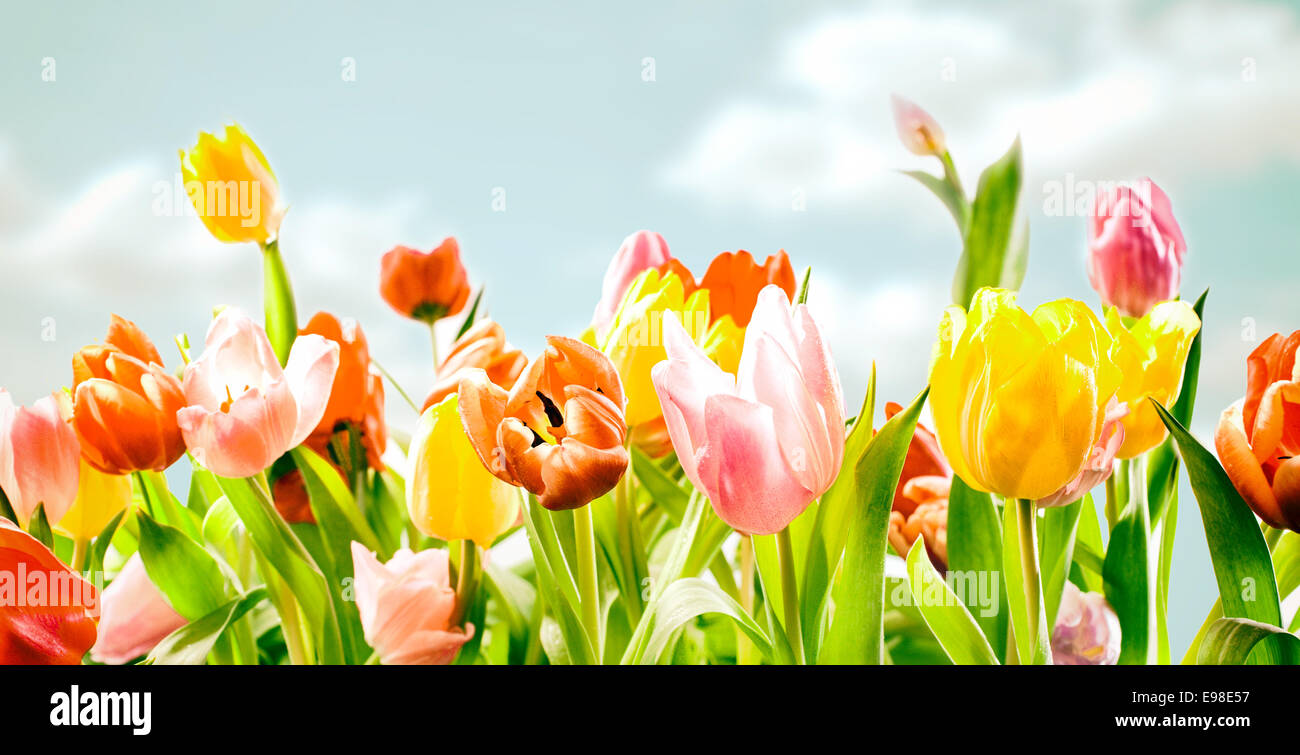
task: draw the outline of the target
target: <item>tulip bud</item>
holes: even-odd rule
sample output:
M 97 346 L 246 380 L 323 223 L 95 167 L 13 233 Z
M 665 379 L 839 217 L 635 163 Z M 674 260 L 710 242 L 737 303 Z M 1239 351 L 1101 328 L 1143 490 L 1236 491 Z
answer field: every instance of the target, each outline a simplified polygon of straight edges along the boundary
M 0 486 L 7 496 L 21 525 L 26 526 L 38 507 L 43 505 L 46 518 L 51 525 L 57 524 L 73 504 L 77 495 L 81 454 L 76 434 L 64 419 L 64 412 L 60 409 L 61 393 L 56 393 L 40 399 L 31 407 L 15 407 L 6 389 L 0 389 Z
M 200 132 L 197 144 L 188 151 L 180 150 L 181 166 L 187 192 L 201 220 L 215 238 L 223 242 L 255 242 L 264 244 L 277 234 L 285 209 L 281 204 L 278 183 L 264 155 L 239 124 L 229 124 L 221 137 L 205 132 Z
M 471 540 L 485 549 L 514 525 L 520 513 L 520 493 L 516 488 L 493 475 L 480 461 L 462 425 L 458 395 L 454 393 L 423 412 L 409 446 L 410 471 L 406 486 L 408 509 L 412 523 L 424 534 L 444 540 Z
M 1150 179 L 1144 179 L 1137 184 L 1105 187 L 1098 192 L 1088 227 L 1089 279 L 1105 305 L 1118 307 L 1121 313 L 1130 317 L 1143 317 L 1158 303 L 1177 297 L 1186 248 L 1183 236 L 1165 193 Z
M 944 133 L 940 126 L 930 114 L 914 103 L 895 94 L 890 97 L 894 115 L 895 124 L 900 140 L 907 149 L 917 155 L 940 157 L 947 151 Z
M 1252 352 L 1248 360 L 1247 395 L 1222 413 L 1215 435 L 1215 444 L 1221 461 L 1234 486 L 1254 512 L 1272 527 L 1300 532 L 1300 358 L 1300 329 L 1285 337 L 1274 333 Z
M 661 234 L 641 229 L 625 238 L 608 267 L 603 282 L 601 299 L 593 317 L 593 325 L 599 333 L 608 326 L 633 280 L 647 269 L 657 269 L 666 264 L 672 259 L 667 245 Z
M 1082 593 L 1072 582 L 1066 581 L 1051 638 L 1052 660 L 1055 665 L 1116 665 L 1121 649 L 1121 632 L 1118 616 L 1100 593 Z
M 124 664 L 151 651 L 158 643 L 174 631 L 187 624 L 187 620 L 173 609 L 165 597 L 149 578 L 140 555 L 136 553 L 132 555 L 118 575 L 104 592 L 98 639 L 91 650 L 91 656 L 97 662 L 107 664 Z
M 446 550 L 427 550 L 416 553 L 404 548 L 396 552 L 388 564 L 381 564 L 375 555 L 354 541 L 352 548 L 355 577 L 355 596 L 365 638 L 386 665 L 446 665 L 451 663 L 459 650 L 474 634 L 474 625 L 466 625 L 464 630 L 450 624 L 456 601 L 455 592 L 450 585 L 449 558 Z
M 85 346 L 73 356 L 74 396 L 72 423 L 80 440 L 82 453 L 91 466 L 107 474 L 122 475 L 137 471 L 162 471 L 184 454 L 185 446 L 175 415 L 186 403 L 180 381 L 163 368 L 162 359 L 151 341 L 133 322 L 113 314 L 104 345 Z
M 460 380 L 474 369 L 483 369 L 491 382 L 507 390 L 511 389 L 528 362 L 523 352 L 507 343 L 504 329 L 497 323 L 490 320 L 485 320 L 476 324 L 458 338 L 451 350 L 438 366 L 436 383 L 424 403 L 422 411 L 438 403 L 456 391 Z
M 381 262 L 381 295 L 394 310 L 407 317 L 432 324 L 441 318 L 459 313 L 468 301 L 470 290 L 467 273 L 461 261 L 458 243 L 454 238 L 448 238 L 429 253 L 398 245 L 384 255 Z

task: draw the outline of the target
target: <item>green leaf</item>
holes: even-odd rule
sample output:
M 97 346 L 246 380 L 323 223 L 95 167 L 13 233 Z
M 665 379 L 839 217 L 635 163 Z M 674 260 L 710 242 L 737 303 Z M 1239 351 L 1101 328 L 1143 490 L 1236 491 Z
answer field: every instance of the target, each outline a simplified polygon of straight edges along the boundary
M 139 552 L 150 581 L 161 591 L 175 611 L 191 621 L 204 617 L 227 601 L 226 580 L 216 560 L 203 547 L 191 540 L 177 528 L 157 523 L 145 513 L 138 515 L 140 539 Z
M 28 533 L 53 551 L 55 544 L 54 535 L 47 518 L 44 508 L 44 503 L 39 503 L 33 513 L 28 524 Z
M 457 340 L 472 328 L 476 321 L 479 308 L 484 296 L 485 286 L 481 286 L 475 296 L 473 303 L 465 316 L 456 336 Z
M 7 495 L 0 488 L 0 517 L 4 518 L 15 524 L 18 524 L 18 518 L 12 507 Z
M 1154 577 L 1150 544 L 1151 526 L 1147 501 L 1134 499 L 1126 506 L 1111 532 L 1103 569 L 1103 578 L 1106 598 L 1116 613 L 1121 627 L 1121 645 L 1120 664 L 1147 664 L 1155 661 L 1156 637 L 1156 592 L 1151 581 Z
M 156 645 L 145 660 L 144 664 L 167 665 L 201 665 L 223 633 L 266 596 L 265 588 L 258 588 L 220 606 L 209 613 L 175 630 Z
M 372 552 L 379 552 L 380 545 L 377 537 L 356 505 L 354 498 L 344 481 L 321 455 L 306 446 L 300 446 L 290 451 L 307 490 L 312 511 L 340 570 L 351 574 L 351 542 L 356 541 Z
M 595 661 L 595 652 L 591 645 L 578 613 L 577 589 L 564 562 L 546 511 L 530 495 L 524 506 L 524 522 L 536 572 L 538 590 L 555 621 L 548 625 L 558 628 L 562 642 L 556 643 L 545 622 L 542 629 L 542 642 L 549 647 L 547 653 L 555 662 L 562 657 L 575 664 L 587 664 Z M 557 645 L 562 645 L 565 651 L 560 655 Z M 556 570 L 562 570 L 563 577 L 557 576 Z
M 1152 525 L 1163 520 L 1165 508 L 1177 493 L 1178 462 L 1171 438 L 1167 438 L 1149 454 L 1148 486 Z M 1202 324 L 1190 346 L 1177 399 L 1170 408 L 1170 414 L 1185 427 L 1190 426 L 1198 387 L 1199 368 L 1202 350 L 1204 308 L 1208 294 L 1208 288 L 1197 300 L 1193 308 Z
M 883 660 L 883 635 L 884 571 L 889 517 L 893 496 L 918 417 L 929 392 L 927 386 L 907 408 L 890 419 L 867 445 L 866 451 L 854 471 L 854 490 L 852 497 L 856 504 L 852 509 L 841 574 L 833 591 L 836 610 L 821 653 L 827 663 L 879 665 Z
M 966 308 L 977 289 L 986 286 L 1018 289 L 1023 279 L 1027 255 L 1027 225 L 1018 221 L 1017 210 L 1022 178 L 1021 144 L 1018 136 L 1006 154 L 981 173 L 970 219 L 963 241 L 963 251 L 953 283 L 953 302 Z
M 989 639 L 999 659 L 1005 659 L 1008 615 L 1006 587 L 1002 572 L 1002 534 L 999 514 L 991 495 L 971 488 L 954 474 L 949 497 L 948 520 L 948 559 L 950 572 L 975 576 L 977 583 L 982 579 L 998 579 L 998 611 L 988 616 L 975 595 L 964 595 L 967 608 L 972 611 L 984 634 Z
M 641 485 L 648 491 L 655 504 L 664 510 L 676 524 L 681 524 L 690 496 L 690 492 L 674 480 L 657 464 L 635 445 L 630 448 L 632 469 Z
M 650 609 L 652 626 L 641 663 L 657 663 L 662 661 L 666 650 L 682 628 L 697 617 L 709 614 L 718 614 L 730 618 L 767 658 L 772 656 L 771 643 L 767 635 L 736 601 L 722 592 L 716 585 L 699 578 L 684 578 L 670 584 Z
M 876 386 L 876 370 L 873 362 L 862 406 L 846 438 L 842 464 L 836 479 L 819 501 L 804 563 L 804 574 L 801 592 L 803 596 L 801 621 L 805 639 L 805 656 L 812 662 L 819 656 L 832 579 L 842 560 L 849 529 L 849 524 L 858 496 L 855 471 L 862 460 L 872 439 Z M 779 587 L 779 575 L 774 578 Z
M 320 661 L 329 664 L 342 663 L 343 653 L 338 621 L 323 572 L 275 509 L 267 491 L 258 481 L 250 478 L 226 478 L 217 476 L 218 481 L 227 498 L 243 523 L 246 531 L 261 555 L 287 585 L 304 613 L 316 641 Z
M 999 662 L 988 640 L 977 622 L 958 597 L 931 564 L 923 539 L 918 537 L 906 557 L 910 586 L 914 602 L 921 616 L 951 660 L 958 665 L 997 665 Z
M 958 232 L 964 236 L 966 224 L 967 200 L 952 183 L 941 177 L 919 170 L 900 171 L 919 182 L 939 198 L 949 211 L 957 225 Z
M 1300 665 L 1300 638 L 1276 626 L 1243 618 L 1220 618 L 1212 624 L 1202 640 L 1197 658 L 1197 665 L 1240 665 L 1245 664 L 1253 649 L 1267 640 L 1283 665 Z
M 1185 467 L 1200 510 L 1225 617 L 1249 619 L 1278 627 L 1282 624 L 1278 588 L 1268 547 L 1253 513 L 1237 491 L 1219 463 L 1160 403 L 1152 400 L 1176 444 Z M 1271 647 L 1261 649 L 1261 661 L 1276 664 L 1277 658 Z
M 1043 586 L 1048 626 L 1053 627 L 1063 590 L 1073 559 L 1073 554 L 1080 515 L 1084 506 L 1094 507 L 1091 495 L 1087 494 L 1084 498 L 1065 506 L 1047 507 L 1044 511 L 1040 539 L 1043 564 Z
M 278 246 L 278 238 L 263 246 L 265 331 L 280 364 L 285 365 L 298 332 L 298 325 L 293 291 Z
M 128 512 L 123 510 L 113 517 L 95 539 L 91 547 L 87 570 L 92 574 L 103 571 L 104 559 L 118 528 Z

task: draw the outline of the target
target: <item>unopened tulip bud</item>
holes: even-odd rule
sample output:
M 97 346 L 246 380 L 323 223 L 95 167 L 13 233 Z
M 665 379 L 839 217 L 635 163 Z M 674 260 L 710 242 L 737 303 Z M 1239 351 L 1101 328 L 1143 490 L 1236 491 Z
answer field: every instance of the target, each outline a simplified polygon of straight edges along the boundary
M 897 95 L 892 95 L 891 99 L 897 131 L 901 141 L 907 149 L 917 155 L 938 157 L 943 155 L 947 150 L 944 132 L 935 119 L 927 112 L 916 104 Z
M 1105 305 L 1117 307 L 1123 315 L 1141 317 L 1149 312 L 1157 303 L 1175 298 L 1178 293 L 1186 245 L 1167 196 L 1153 181 L 1145 179 L 1136 184 L 1107 187 L 1098 192 L 1093 213 L 1088 225 L 1089 277 L 1092 286 L 1100 295 Z
M 1053 664 L 1058 665 L 1116 665 L 1121 647 L 1121 631 L 1117 615 L 1100 593 L 1083 593 L 1073 583 L 1066 581 L 1051 639 Z

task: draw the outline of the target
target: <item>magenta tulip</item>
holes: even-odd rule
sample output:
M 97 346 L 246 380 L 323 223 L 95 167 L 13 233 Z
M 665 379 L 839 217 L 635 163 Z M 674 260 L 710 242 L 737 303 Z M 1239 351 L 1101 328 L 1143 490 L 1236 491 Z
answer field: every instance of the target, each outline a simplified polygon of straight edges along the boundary
M 22 525 L 26 526 L 37 507 L 43 504 L 45 515 L 51 525 L 57 524 L 71 507 L 76 499 L 80 470 L 80 446 L 75 432 L 64 418 L 65 414 L 60 408 L 60 400 L 67 400 L 57 393 L 37 400 L 32 407 L 16 407 L 7 391 L 0 388 L 0 484 Z
M 1121 647 L 1121 631 L 1117 615 L 1101 593 L 1083 593 L 1072 583 L 1066 580 L 1051 639 L 1052 660 L 1055 665 L 1116 665 Z
M 652 378 L 663 409 L 668 431 L 684 471 L 697 488 L 707 494 L 720 518 L 743 534 L 773 534 L 783 529 L 831 485 L 839 470 L 844 450 L 844 412 L 840 381 L 828 347 L 804 304 L 791 308 L 784 290 L 772 284 L 761 291 L 746 335 L 737 375 L 735 379 L 703 354 L 671 312 L 664 317 L 663 340 L 668 359 L 653 366 Z
M 223 477 L 248 477 L 259 473 L 283 454 L 302 443 L 314 429 L 324 414 L 339 361 L 339 345 L 318 335 L 301 335 L 295 340 L 283 370 L 280 366 L 263 329 L 238 309 L 227 309 L 214 319 L 208 331 L 203 354 L 185 367 L 183 387 L 188 406 L 178 411 L 177 417 L 186 445 L 200 464 Z
M 149 652 L 164 638 L 187 623 L 186 619 L 174 610 L 148 576 L 140 556 L 137 552 L 126 563 L 122 570 L 101 596 L 101 613 L 98 638 L 91 650 L 91 657 L 97 662 L 107 664 L 124 664 Z
M 1168 197 L 1152 180 L 1144 179 L 1136 184 L 1106 187 L 1098 192 L 1089 226 L 1089 276 L 1092 287 L 1099 293 L 1105 306 L 1116 306 L 1122 314 L 1132 317 L 1144 317 L 1157 303 L 1173 299 L 1178 293 L 1183 261 L 1186 251 L 1183 235 L 1174 217 Z
M 667 244 L 660 234 L 642 229 L 625 238 L 606 271 L 602 287 L 602 296 L 593 317 L 593 325 L 599 333 L 610 324 L 631 282 L 643 271 L 652 268 L 657 268 L 667 263 L 671 257 Z
M 355 598 L 366 640 L 386 665 L 446 665 L 451 663 L 462 645 L 473 637 L 474 627 L 468 624 L 464 631 L 451 623 L 456 601 L 455 592 L 450 585 L 448 551 L 431 549 L 416 553 L 404 548 L 397 551 L 387 564 L 383 564 L 361 544 L 354 542 L 352 548 L 355 577 Z

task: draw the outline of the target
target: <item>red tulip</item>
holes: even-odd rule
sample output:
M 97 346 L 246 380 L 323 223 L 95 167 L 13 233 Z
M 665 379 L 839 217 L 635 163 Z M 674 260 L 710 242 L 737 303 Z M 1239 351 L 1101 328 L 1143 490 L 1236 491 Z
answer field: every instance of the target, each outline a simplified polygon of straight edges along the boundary
M 96 640 L 96 625 L 93 617 L 98 608 L 98 594 L 94 586 L 66 566 L 44 545 L 5 519 L 0 519 L 0 665 L 77 665 Z M 38 583 L 45 587 L 40 590 L 35 589 Z

